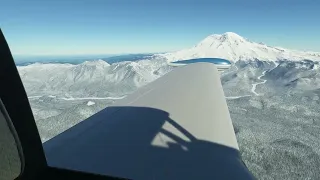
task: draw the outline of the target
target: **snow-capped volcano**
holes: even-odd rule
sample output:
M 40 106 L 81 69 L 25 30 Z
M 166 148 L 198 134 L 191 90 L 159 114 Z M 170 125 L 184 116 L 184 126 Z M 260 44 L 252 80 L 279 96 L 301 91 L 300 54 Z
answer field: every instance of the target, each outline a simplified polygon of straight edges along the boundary
M 285 60 L 289 60 L 296 61 L 308 59 L 309 60 L 320 61 L 320 53 L 291 50 L 282 48 L 272 47 L 266 45 L 262 43 L 253 42 L 235 33 L 231 32 L 227 32 L 223 34 L 213 34 L 207 37 L 200 42 L 196 45 L 190 48 L 170 53 L 161 54 L 161 56 L 164 56 L 169 62 L 197 58 L 220 58 L 227 59 L 232 61 L 245 60 L 265 60 L 270 61 Z

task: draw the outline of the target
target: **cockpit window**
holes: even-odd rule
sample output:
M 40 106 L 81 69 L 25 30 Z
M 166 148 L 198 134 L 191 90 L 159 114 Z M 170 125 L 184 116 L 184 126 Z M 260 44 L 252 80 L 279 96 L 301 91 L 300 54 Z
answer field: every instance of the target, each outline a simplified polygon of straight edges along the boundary
M 123 141 L 118 141 L 115 136 L 99 137 L 113 125 L 117 128 L 129 128 L 140 125 L 147 130 L 151 130 L 145 123 L 129 121 L 125 124 L 120 120 L 108 124 L 103 117 L 119 108 L 114 106 L 133 106 L 136 100 L 141 100 L 143 96 L 156 98 L 148 101 L 148 106 L 154 108 L 157 103 L 185 113 L 183 117 L 192 117 L 198 123 L 200 116 L 204 117 L 200 110 L 211 112 L 217 108 L 205 105 L 204 101 L 216 103 L 215 93 L 197 82 L 204 83 L 206 79 L 216 77 L 204 74 L 204 66 L 220 70 L 219 79 L 222 85 L 223 97 L 227 105 L 242 159 L 257 179 L 320 179 L 320 33 L 319 14 L 320 1 L 293 1 L 272 3 L 272 1 L 194 1 L 157 0 L 153 1 L 139 0 L 94 0 L 73 1 L 63 0 L 42 1 L 38 0 L 11 1 L 1 2 L 0 18 L 1 26 L 6 37 L 27 96 L 12 97 L 30 104 L 45 153 L 47 159 L 50 147 L 62 143 L 81 150 L 81 154 L 71 157 L 58 151 L 59 159 L 52 153 L 50 157 L 60 162 L 64 159 L 66 167 L 78 166 L 80 160 L 96 163 L 95 159 L 88 157 L 95 155 L 107 164 L 112 158 L 116 159 L 112 149 L 108 149 L 110 153 L 106 155 L 102 148 L 109 148 L 111 141 L 127 157 L 126 148 L 121 147 L 118 142 L 127 142 L 132 136 L 117 132 Z M 169 86 L 169 81 L 156 87 L 150 87 L 154 82 L 161 80 L 180 69 L 189 68 L 195 64 L 202 65 L 176 77 L 189 81 L 184 84 L 177 78 L 171 78 L 176 82 Z M 138 168 L 130 156 L 129 163 L 110 162 L 110 168 L 119 167 L 119 175 L 131 162 L 133 167 Z M 88 163 L 82 163 L 96 172 L 106 167 L 101 164 L 89 167 Z M 155 89 L 162 87 L 174 94 L 167 98 L 162 97 L 169 94 Z M 138 118 L 132 112 L 142 112 L 137 108 L 131 108 L 132 114 L 128 119 Z M 168 111 L 170 119 L 176 121 L 178 117 Z M 210 126 L 204 126 L 214 133 L 206 138 L 217 136 Z M 214 114 L 207 118 L 213 121 L 219 116 Z M 129 114 L 126 107 L 119 114 Z M 64 151 L 74 155 L 74 151 L 67 148 Z M 143 136 L 131 142 L 148 139 Z M 136 161 L 142 162 L 148 157 L 144 156 Z M 0 67 L 0 73 L 5 74 L 5 68 Z M 0 152 L 9 147 L 1 145 Z M 199 167 L 204 161 L 192 165 Z M 205 93 L 198 93 L 199 90 L 209 90 Z M 178 85 L 180 89 L 174 91 L 173 87 Z M 192 106 L 191 110 L 183 109 L 187 106 Z M 194 116 L 185 114 L 194 111 Z M 96 149 L 90 149 L 97 142 Z M 82 133 L 90 130 L 93 134 Z M 180 101 L 177 96 L 185 96 Z M 141 90 L 146 93 L 135 94 Z M 157 161 L 152 168 L 156 169 Z M 148 179 L 159 179 L 157 176 Z M 135 104 L 140 107 L 145 104 Z M 131 131 L 120 129 L 127 133 Z M 0 58 L 0 65 L 4 59 Z M 136 130 L 135 135 L 141 132 Z M 151 96 L 156 91 L 155 97 Z M 218 132 L 226 130 L 222 128 Z M 209 85 L 213 82 L 208 80 Z

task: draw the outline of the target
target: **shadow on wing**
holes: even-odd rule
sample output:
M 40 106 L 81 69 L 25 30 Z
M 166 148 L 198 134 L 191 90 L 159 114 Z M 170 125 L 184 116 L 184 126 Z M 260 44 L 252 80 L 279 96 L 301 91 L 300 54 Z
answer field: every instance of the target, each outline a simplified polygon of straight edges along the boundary
M 242 163 L 238 150 L 211 142 L 200 140 L 195 137 L 170 117 L 169 113 L 158 109 L 143 107 L 109 107 L 45 143 L 44 145 L 49 165 L 56 167 L 62 167 L 71 169 L 134 179 L 213 179 L 217 178 L 224 179 L 238 179 L 242 177 L 250 179 L 251 175 Z M 165 123 L 168 123 L 180 132 L 179 135 L 169 130 L 163 128 Z M 152 144 L 158 137 L 158 143 L 166 146 L 156 146 Z M 169 143 L 163 139 L 171 139 Z

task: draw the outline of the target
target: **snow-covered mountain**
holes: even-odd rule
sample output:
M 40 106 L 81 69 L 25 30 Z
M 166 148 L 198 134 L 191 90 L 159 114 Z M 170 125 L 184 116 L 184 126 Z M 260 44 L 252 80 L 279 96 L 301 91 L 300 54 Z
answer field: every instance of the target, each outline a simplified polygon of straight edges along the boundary
M 314 52 L 309 52 L 292 50 L 281 48 L 268 46 L 262 43 L 253 42 L 232 32 L 227 32 L 223 34 L 214 34 L 207 37 L 193 47 L 170 53 L 160 54 L 159 55 L 167 58 L 169 62 L 197 58 L 220 58 L 227 59 L 232 61 L 245 60 L 261 60 L 266 61 L 289 60 L 296 61 L 303 60 L 307 59 L 308 60 L 320 61 L 320 53 Z
M 93 61 L 87 61 L 78 65 L 66 64 L 45 64 L 37 63 L 26 66 L 18 66 L 18 70 L 23 82 L 24 86 L 26 89 L 28 96 L 36 96 L 51 95 L 63 97 L 73 97 L 77 98 L 90 97 L 112 97 L 124 95 L 133 92 L 137 88 L 146 84 L 154 80 L 172 69 L 172 67 L 167 66 L 166 60 L 162 59 L 155 60 L 143 60 L 135 62 L 131 62 L 127 61 L 123 62 L 115 63 L 111 65 L 106 62 L 101 60 Z

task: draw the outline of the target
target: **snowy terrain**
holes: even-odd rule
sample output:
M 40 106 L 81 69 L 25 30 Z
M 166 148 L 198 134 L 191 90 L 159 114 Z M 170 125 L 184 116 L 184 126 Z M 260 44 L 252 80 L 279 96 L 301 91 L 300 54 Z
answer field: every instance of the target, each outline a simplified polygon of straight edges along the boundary
M 166 60 L 159 59 L 151 62 L 151 60 L 145 60 L 137 62 L 123 62 L 115 63 L 111 65 L 106 62 L 101 60 L 89 61 L 76 65 L 68 64 L 46 64 L 36 63 L 31 65 L 18 67 L 20 75 L 23 80 L 24 85 L 30 97 L 46 95 L 51 95 L 66 98 L 102 97 L 104 98 L 109 97 L 116 97 L 133 92 L 136 88 L 154 80 L 172 68 L 167 66 Z
M 234 61 L 230 69 L 221 74 L 221 79 L 243 159 L 249 169 L 257 179 L 320 179 L 320 67 L 320 54 L 316 53 L 295 51 L 270 47 L 262 44 L 251 42 L 234 33 L 227 33 L 220 35 L 211 35 L 192 48 L 171 53 L 158 54 L 139 61 L 118 62 L 109 64 L 101 60 L 84 62 L 80 64 L 42 64 L 38 63 L 26 66 L 19 66 L 18 69 L 27 92 L 43 142 L 85 119 L 109 105 L 118 99 L 122 98 L 148 83 L 175 69 L 168 65 L 167 61 L 181 60 L 202 57 L 216 57 L 230 59 Z

